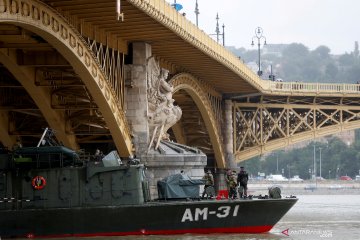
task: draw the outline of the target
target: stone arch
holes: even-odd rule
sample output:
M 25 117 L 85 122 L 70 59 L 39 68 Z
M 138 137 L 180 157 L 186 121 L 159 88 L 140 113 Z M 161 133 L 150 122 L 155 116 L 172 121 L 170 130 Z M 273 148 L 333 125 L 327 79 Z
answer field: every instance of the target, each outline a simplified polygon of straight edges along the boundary
M 113 90 L 106 80 L 106 78 L 99 65 L 95 57 L 82 37 L 63 17 L 53 9 L 41 2 L 30 0 L 13 0 L 9 1 L 5 0 L 0 0 L 0 23 L 14 24 L 22 27 L 39 35 L 57 50 L 71 65 L 84 83 L 96 102 L 112 135 L 115 144 L 121 156 L 128 156 L 132 154 L 133 148 L 130 135 L 130 131 L 122 107 L 119 105 Z
M 204 122 L 205 122 L 206 128 L 209 134 L 211 143 L 213 148 L 218 168 L 225 168 L 225 158 L 222 140 L 219 126 L 218 126 L 213 109 L 212 110 L 211 104 L 204 86 L 193 76 L 187 73 L 180 73 L 182 74 L 175 75 L 170 81 L 174 88 L 174 93 L 180 90 L 185 90 L 191 97 L 195 103 L 197 107 L 200 112 Z

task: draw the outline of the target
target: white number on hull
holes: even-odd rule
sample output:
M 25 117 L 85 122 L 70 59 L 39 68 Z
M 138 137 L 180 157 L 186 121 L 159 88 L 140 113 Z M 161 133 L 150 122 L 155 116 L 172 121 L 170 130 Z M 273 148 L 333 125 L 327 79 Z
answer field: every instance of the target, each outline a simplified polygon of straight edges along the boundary
M 229 216 L 231 211 L 231 206 L 219 206 L 217 210 L 209 211 L 208 207 L 202 208 L 196 208 L 192 210 L 191 208 L 186 208 L 182 218 L 181 222 L 185 222 L 187 221 L 191 222 L 196 221 L 207 220 L 209 215 L 213 215 L 217 217 L 218 218 L 225 218 Z M 238 214 L 239 206 L 235 204 L 232 214 L 233 217 L 236 217 Z
M 220 212 L 215 215 L 219 218 L 224 218 L 228 216 L 230 212 L 230 208 L 232 207 L 228 206 L 222 206 L 217 209 L 222 212 Z

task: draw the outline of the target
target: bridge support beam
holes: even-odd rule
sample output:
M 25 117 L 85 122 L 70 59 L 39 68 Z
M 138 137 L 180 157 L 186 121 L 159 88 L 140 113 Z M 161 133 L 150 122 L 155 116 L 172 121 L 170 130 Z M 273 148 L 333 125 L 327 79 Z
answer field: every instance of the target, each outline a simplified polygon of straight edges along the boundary
M 113 141 L 121 157 L 127 157 L 133 153 L 133 145 L 130 136 L 129 128 L 123 112 L 122 100 L 117 97 L 116 92 L 120 94 L 122 86 L 120 82 L 111 82 L 103 68 L 106 65 L 100 65 L 100 61 L 83 37 L 76 29 L 76 27 L 70 25 L 68 21 L 58 12 L 54 9 L 40 1 L 27 0 L 21 1 L 1 1 L 1 7 L 2 11 L 0 19 L 0 23 L 11 24 L 18 26 L 37 35 L 46 41 L 49 45 L 57 50 L 67 61 L 73 68 L 78 76 L 84 83 L 89 93 L 95 101 L 112 136 Z M 113 83 L 120 86 L 119 91 L 114 91 Z M 44 112 L 45 118 L 51 118 L 50 113 Z M 70 137 L 63 133 L 64 137 L 71 141 Z M 63 121 L 59 123 L 63 125 Z
M 205 125 L 209 135 L 210 140 L 214 153 L 216 161 L 216 166 L 221 169 L 226 167 L 225 152 L 223 144 L 223 136 L 220 130 L 220 119 L 222 119 L 223 114 L 220 106 L 222 105 L 221 95 L 211 88 L 204 84 L 200 81 L 191 75 L 187 73 L 181 73 L 173 77 L 170 82 L 174 87 L 174 92 L 178 91 L 183 90 L 187 92 L 194 102 L 200 113 Z M 175 130 L 176 137 L 178 137 L 176 132 Z M 210 92 L 210 98 L 209 95 L 209 90 Z M 215 108 L 212 106 L 217 106 Z
M 234 154 L 237 162 L 243 161 L 252 157 L 294 144 L 299 142 L 329 135 L 343 131 L 360 128 L 360 99 L 346 96 L 340 97 L 309 97 L 290 96 L 284 97 L 264 95 L 260 97 L 256 96 L 239 99 L 234 104 Z
M 232 117 L 233 111 L 233 104 L 231 100 L 225 100 L 225 124 L 223 124 L 224 142 L 225 150 L 225 154 L 226 168 L 236 168 L 235 157 L 234 159 L 233 140 L 234 133 L 233 128 L 233 115 Z
M 50 93 L 45 89 L 40 88 L 34 84 L 36 79 L 35 69 L 31 67 L 22 67 L 17 64 L 16 59 L 16 52 L 2 49 L 0 52 L 0 61 L 13 75 L 21 84 L 30 95 L 33 99 L 36 104 L 39 108 L 50 127 L 56 130 L 56 135 L 59 141 L 61 141 L 64 145 L 73 149 L 77 149 L 79 148 L 74 135 L 66 133 L 65 118 L 64 114 L 51 108 Z
M 147 60 L 151 55 L 151 47 L 149 44 L 142 42 L 133 43 L 133 61 L 132 65 L 127 65 L 127 71 L 130 72 L 130 79 L 132 87 L 127 89 L 126 106 L 126 115 L 129 122 L 132 128 L 133 138 L 133 142 L 136 147 L 135 155 L 139 157 L 145 154 L 147 150 L 149 139 L 148 114 L 147 82 Z
M 131 82 L 131 88 L 127 88 L 126 97 L 126 115 L 132 129 L 134 146 L 136 146 L 136 157 L 140 159 L 142 163 L 145 163 L 147 167 L 147 174 L 150 180 L 150 191 L 153 198 L 157 198 L 157 181 L 162 179 L 172 174 L 180 173 L 181 169 L 190 176 L 199 178 L 203 176 L 204 167 L 206 166 L 206 155 L 195 149 L 175 143 L 168 142 L 159 144 L 159 149 L 155 151 L 154 147 L 149 147 L 151 137 L 149 118 L 150 114 L 149 107 L 149 78 L 155 78 L 160 76 L 151 75 L 155 72 L 152 65 L 147 63 L 152 55 L 151 46 L 143 42 L 137 42 L 132 44 L 133 50 L 133 61 L 131 65 L 126 65 L 127 76 L 131 76 L 126 80 Z

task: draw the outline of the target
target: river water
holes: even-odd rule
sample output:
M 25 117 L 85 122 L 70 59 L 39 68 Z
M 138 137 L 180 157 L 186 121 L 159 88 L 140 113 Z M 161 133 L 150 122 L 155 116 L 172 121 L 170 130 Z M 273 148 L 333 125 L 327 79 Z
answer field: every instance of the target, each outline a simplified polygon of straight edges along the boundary
M 332 239 L 337 240 L 360 239 L 360 195 L 303 195 L 297 196 L 299 200 L 294 206 L 269 233 L 261 234 L 219 234 L 197 235 L 192 234 L 165 236 L 138 236 L 82 238 L 88 240 L 124 240 L 122 239 L 131 240 L 246 240 L 277 240 L 302 239 L 306 240 L 319 239 Z
M 142 236 L 144 237 L 135 236 L 120 238 L 131 240 L 135 239 L 148 240 L 226 240 L 265 240 L 302 239 L 306 240 L 319 239 L 347 240 L 352 239 L 360 239 L 360 195 L 304 195 L 298 196 L 299 200 L 294 206 L 270 232 L 263 234 L 220 234 L 198 235 L 161 236 Z
M 298 196 L 299 200 L 298 202 L 270 232 L 276 236 L 263 239 L 339 239 L 360 239 L 360 195 L 305 195 L 301 196 Z M 288 230 L 288 237 L 281 232 Z

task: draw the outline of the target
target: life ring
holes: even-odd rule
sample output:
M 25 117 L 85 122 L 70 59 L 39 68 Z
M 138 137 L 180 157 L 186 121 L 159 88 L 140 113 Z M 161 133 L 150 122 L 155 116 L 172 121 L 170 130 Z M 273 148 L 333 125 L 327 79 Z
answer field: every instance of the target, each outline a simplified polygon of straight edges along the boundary
M 46 181 L 44 177 L 41 176 L 37 176 L 33 178 L 32 181 L 32 185 L 35 190 L 39 190 L 43 189 L 46 185 Z

